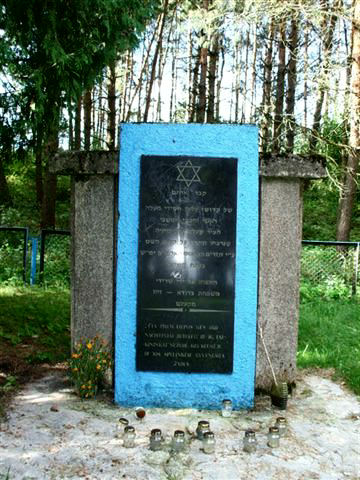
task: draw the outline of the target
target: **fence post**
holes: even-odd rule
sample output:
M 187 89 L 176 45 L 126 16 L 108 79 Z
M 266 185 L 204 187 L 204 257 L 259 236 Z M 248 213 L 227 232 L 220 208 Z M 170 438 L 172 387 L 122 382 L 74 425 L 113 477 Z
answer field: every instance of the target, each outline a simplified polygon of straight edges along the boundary
M 26 271 L 27 257 L 28 243 L 29 235 L 29 231 L 28 227 L 25 227 L 24 230 L 24 238 L 23 257 L 23 276 L 24 286 L 26 283 Z
M 39 283 L 42 284 L 44 279 L 44 265 L 45 245 L 45 240 L 46 234 L 45 230 L 41 230 L 41 241 L 40 248 L 41 246 L 40 254 L 40 258 L 39 277 Z
M 31 237 L 31 260 L 30 281 L 30 285 L 35 285 L 36 281 L 36 271 L 37 251 L 39 237 Z
M 356 295 L 357 289 L 358 274 L 359 264 L 359 263 L 360 243 L 357 243 L 357 246 L 355 250 L 354 261 L 354 269 L 353 280 L 352 291 L 352 295 Z

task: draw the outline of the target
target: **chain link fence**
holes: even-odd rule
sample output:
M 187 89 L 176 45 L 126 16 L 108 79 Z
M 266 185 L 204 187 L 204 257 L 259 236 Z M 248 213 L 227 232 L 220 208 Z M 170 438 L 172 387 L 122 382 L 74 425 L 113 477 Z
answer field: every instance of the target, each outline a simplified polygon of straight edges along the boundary
M 320 292 L 332 292 L 334 296 L 347 293 L 354 295 L 359 291 L 359 258 L 360 242 L 338 242 L 302 241 L 301 269 L 301 283 L 303 287 L 316 287 Z
M 70 287 L 70 232 L 65 230 L 41 230 L 39 238 L 39 247 L 35 253 L 31 251 L 33 237 L 29 236 L 29 230 L 25 227 L 0 227 L 0 283 L 7 284 L 41 283 L 47 286 Z M 359 294 L 360 290 L 359 260 L 360 252 L 360 242 L 343 242 L 303 241 L 301 259 L 301 297 L 310 299 L 317 297 L 339 298 Z
M 66 288 L 70 286 L 70 232 L 63 230 L 41 230 L 40 235 L 36 237 L 29 235 L 29 229 L 24 227 L 0 227 L 0 284 L 7 285 L 42 284 L 46 286 L 59 287 L 64 287 Z M 38 248 L 34 248 L 35 244 L 34 239 L 37 239 Z

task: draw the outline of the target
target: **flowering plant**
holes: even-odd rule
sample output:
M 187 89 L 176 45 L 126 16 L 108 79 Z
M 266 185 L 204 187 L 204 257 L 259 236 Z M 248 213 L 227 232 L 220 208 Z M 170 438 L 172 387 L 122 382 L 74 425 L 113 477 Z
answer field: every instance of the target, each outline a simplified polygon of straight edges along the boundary
M 112 366 L 112 356 L 111 351 L 106 342 L 97 335 L 92 339 L 85 339 L 76 344 L 73 350 L 71 357 L 68 361 L 70 379 L 74 385 L 77 394 L 82 398 L 91 398 L 95 396 L 98 390 L 104 383 L 106 371 Z

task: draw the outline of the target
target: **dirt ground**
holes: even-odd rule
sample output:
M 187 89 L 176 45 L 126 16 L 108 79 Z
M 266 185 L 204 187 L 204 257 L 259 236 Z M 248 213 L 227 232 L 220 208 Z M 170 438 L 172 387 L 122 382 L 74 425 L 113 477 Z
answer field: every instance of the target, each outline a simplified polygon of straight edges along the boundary
M 148 409 L 143 421 L 136 420 L 134 408 L 119 408 L 107 397 L 89 401 L 81 401 L 73 393 L 67 380 L 65 370 L 61 365 L 58 369 L 48 370 L 44 376 L 33 379 L 17 392 L 7 410 L 7 419 L 0 424 L 0 478 L 28 480 L 76 479 L 183 480 L 360 480 L 360 400 L 342 385 L 331 380 L 331 372 L 301 372 L 294 395 L 289 399 L 287 411 L 280 411 L 273 408 L 268 397 L 258 397 L 256 409 L 236 412 L 229 418 L 223 418 L 218 411 L 202 411 L 190 409 Z M 202 450 L 201 442 L 194 437 L 197 422 L 203 419 L 209 420 L 216 439 L 215 454 L 207 455 Z M 280 447 L 273 449 L 267 446 L 266 432 L 279 415 L 286 416 L 289 431 L 281 438 Z M 136 443 L 134 448 L 124 448 L 118 417 L 126 417 L 136 428 Z M 257 452 L 250 455 L 242 451 L 242 439 L 247 428 L 255 429 L 258 442 Z M 184 453 L 174 454 L 171 450 L 171 438 L 175 429 L 186 431 L 187 445 Z M 161 428 L 165 437 L 164 448 L 158 452 L 149 451 L 149 432 L 156 427 Z
M 0 420 L 6 415 L 7 407 L 18 390 L 31 381 L 40 378 L 53 369 L 53 366 L 46 364 L 38 364 L 29 362 L 29 358 L 34 354 L 37 354 L 45 348 L 39 343 L 36 338 L 29 338 L 22 343 L 15 346 L 8 342 L 0 339 Z M 55 369 L 65 368 L 65 365 L 57 365 Z

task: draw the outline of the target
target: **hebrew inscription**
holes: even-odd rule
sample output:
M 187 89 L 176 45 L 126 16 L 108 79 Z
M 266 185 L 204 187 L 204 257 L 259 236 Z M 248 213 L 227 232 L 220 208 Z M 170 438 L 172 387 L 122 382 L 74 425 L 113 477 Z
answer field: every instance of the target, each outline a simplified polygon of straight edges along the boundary
M 214 373 L 231 373 L 233 368 L 234 315 L 234 297 L 236 236 L 237 160 L 232 158 L 179 157 L 141 156 L 138 269 L 136 360 L 136 370 L 147 371 Z

